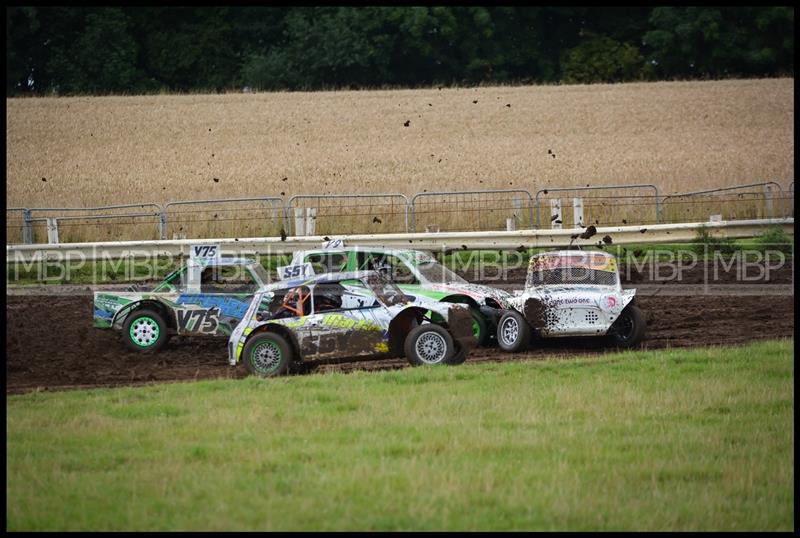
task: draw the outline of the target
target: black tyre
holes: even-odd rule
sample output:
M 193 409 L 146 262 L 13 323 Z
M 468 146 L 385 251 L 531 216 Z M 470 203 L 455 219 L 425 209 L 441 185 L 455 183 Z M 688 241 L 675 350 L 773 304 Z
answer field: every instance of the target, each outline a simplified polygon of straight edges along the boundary
M 414 366 L 444 364 L 456 354 L 453 340 L 450 334 L 440 326 L 431 323 L 427 323 L 413 328 L 405 338 L 404 349 L 407 360 Z
M 293 351 L 286 339 L 280 335 L 270 332 L 264 332 L 255 335 L 248 340 L 242 352 L 242 361 L 250 374 L 262 377 L 272 377 L 286 374 L 293 359 Z
M 463 364 L 466 360 L 468 355 L 468 351 L 464 349 L 460 349 L 451 357 L 444 362 L 449 365 L 458 365 Z
M 487 346 L 489 339 L 489 333 L 486 321 L 483 316 L 478 310 L 471 308 L 470 312 L 472 316 L 473 326 L 473 334 L 475 337 L 477 346 Z
M 510 352 L 517 352 L 527 349 L 530 341 L 531 331 L 530 327 L 524 317 L 518 312 L 514 310 L 509 310 L 501 317 L 497 327 L 497 341 L 499 346 L 503 351 Z
M 123 338 L 128 346 L 132 349 L 139 352 L 154 352 L 163 348 L 169 339 L 169 329 L 164 319 L 161 314 L 154 310 L 142 308 L 129 313 L 123 325 Z
M 636 305 L 628 305 L 612 325 L 608 332 L 608 337 L 613 345 L 623 348 L 629 348 L 638 345 L 644 337 L 646 326 L 646 321 L 643 313 Z

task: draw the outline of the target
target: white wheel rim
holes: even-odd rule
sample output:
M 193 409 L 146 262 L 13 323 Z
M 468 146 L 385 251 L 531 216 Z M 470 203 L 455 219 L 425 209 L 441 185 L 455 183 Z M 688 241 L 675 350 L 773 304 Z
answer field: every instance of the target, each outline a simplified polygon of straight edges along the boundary
M 417 354 L 421 361 L 427 364 L 436 364 L 442 362 L 446 356 L 447 350 L 447 344 L 444 338 L 436 332 L 431 331 L 423 333 L 417 340 L 415 347 Z
M 144 347 L 149 346 L 155 343 L 158 338 L 159 334 L 158 328 L 153 320 L 149 318 L 139 318 L 133 322 L 130 334 L 137 345 Z
M 519 325 L 516 319 L 509 317 L 502 323 L 501 332 L 501 336 L 503 343 L 507 345 L 511 345 L 515 343 L 519 335 Z

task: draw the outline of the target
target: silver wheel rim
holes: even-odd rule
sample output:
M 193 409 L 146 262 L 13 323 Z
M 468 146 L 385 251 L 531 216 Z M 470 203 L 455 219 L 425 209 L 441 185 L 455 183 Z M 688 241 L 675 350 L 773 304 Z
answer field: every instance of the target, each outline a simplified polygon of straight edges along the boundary
M 281 359 L 281 351 L 275 343 L 271 342 L 264 342 L 256 346 L 251 355 L 254 367 L 260 371 L 267 372 L 276 369 Z
M 421 361 L 427 364 L 436 364 L 442 362 L 446 356 L 447 350 L 447 344 L 444 338 L 436 332 L 431 331 L 423 333 L 417 340 L 415 347 L 417 354 Z
M 502 324 L 501 331 L 501 335 L 504 344 L 511 345 L 515 343 L 519 335 L 519 325 L 516 319 L 509 317 Z

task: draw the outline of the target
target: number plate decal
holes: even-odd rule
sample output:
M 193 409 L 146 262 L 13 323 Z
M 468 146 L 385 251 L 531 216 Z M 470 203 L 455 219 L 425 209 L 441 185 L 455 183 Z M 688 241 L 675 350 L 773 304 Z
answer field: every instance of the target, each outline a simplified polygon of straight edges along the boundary
M 344 239 L 334 239 L 323 241 L 322 248 L 326 249 L 341 248 L 345 246 Z
M 278 267 L 277 270 L 278 277 L 280 280 L 284 280 L 303 277 L 312 277 L 315 273 L 311 264 L 309 262 L 299 265 L 293 265 Z
M 203 245 L 192 245 L 190 248 L 190 258 L 195 259 L 205 259 L 203 260 L 219 259 L 220 255 L 220 250 L 219 245 L 211 244 L 207 244 Z

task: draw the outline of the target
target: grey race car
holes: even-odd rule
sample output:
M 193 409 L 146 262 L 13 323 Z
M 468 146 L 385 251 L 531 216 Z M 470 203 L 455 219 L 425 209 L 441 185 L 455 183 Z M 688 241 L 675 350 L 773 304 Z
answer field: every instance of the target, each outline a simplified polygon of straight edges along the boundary
M 377 271 L 364 272 L 332 273 L 285 281 L 267 286 L 255 294 L 247 311 L 232 333 L 228 343 L 229 363 L 234 366 L 241 360 L 250 373 L 264 377 L 285 374 L 292 363 L 330 357 L 405 357 L 412 365 L 461 364 L 475 343 L 472 333 L 472 318 L 467 306 L 443 303 L 422 298 L 412 301 L 395 285 Z

